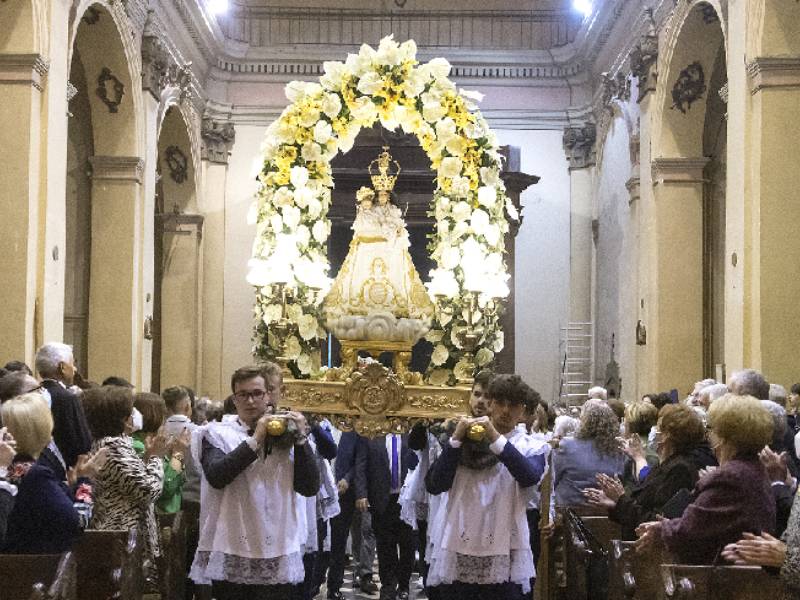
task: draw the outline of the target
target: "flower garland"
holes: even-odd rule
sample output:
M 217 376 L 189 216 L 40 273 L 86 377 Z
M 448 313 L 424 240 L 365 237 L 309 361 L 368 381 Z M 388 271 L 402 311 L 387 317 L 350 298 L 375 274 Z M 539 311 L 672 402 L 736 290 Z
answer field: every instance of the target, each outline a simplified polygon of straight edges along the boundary
M 501 159 L 496 138 L 475 106 L 481 95 L 459 89 L 448 79 L 450 64 L 442 57 L 420 65 L 416 59 L 416 44 L 411 40 L 399 44 L 390 36 L 381 40 L 378 50 L 363 44 L 358 54 L 349 54 L 345 62 L 326 62 L 319 83 L 291 82 L 285 89 L 290 104 L 267 130 L 259 175 L 260 187 L 248 218 L 257 228 L 247 280 L 256 287 L 255 356 L 274 359 L 281 344 L 270 328 L 281 316 L 281 302 L 271 284 L 283 281 L 296 291 L 286 313 L 297 329 L 286 341 L 285 351 L 296 376 L 318 376 L 320 369 L 319 340 L 326 335 L 321 319 L 322 300 L 329 285 L 326 243 L 332 227 L 327 217 L 333 185 L 330 160 L 340 152 L 349 152 L 361 127 L 371 127 L 377 120 L 389 131 L 399 128 L 418 137 L 437 174 L 431 213 L 438 225 L 427 246 L 437 264 L 427 285 L 437 304 L 436 321 L 426 337 L 435 345 L 427 379 L 433 385 L 453 384 L 456 377 L 470 376 L 459 334 L 467 325 L 467 289 L 478 294 L 478 316 L 482 323 L 476 362 L 479 367 L 488 366 L 503 346 L 503 333 L 499 326 L 500 310 L 483 311 L 490 299 L 506 297 L 508 275 L 504 260 L 504 236 L 509 229 L 506 217 L 519 218 L 500 178 Z

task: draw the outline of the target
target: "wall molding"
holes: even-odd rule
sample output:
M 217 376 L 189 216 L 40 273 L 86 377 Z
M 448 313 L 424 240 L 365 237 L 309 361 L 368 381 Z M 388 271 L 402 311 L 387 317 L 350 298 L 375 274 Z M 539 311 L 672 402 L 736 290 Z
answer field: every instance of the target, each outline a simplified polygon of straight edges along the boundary
M 800 57 L 757 57 L 747 64 L 747 70 L 750 81 L 750 90 L 753 95 L 764 89 L 771 88 L 800 88 Z
M 41 54 L 0 54 L 0 83 L 9 84 L 31 85 L 39 91 L 43 91 L 45 79 L 49 70 L 49 63 Z
M 138 157 L 118 156 L 106 156 L 101 155 L 89 157 L 90 163 L 92 167 L 92 174 L 91 176 L 93 181 L 116 181 L 120 182 L 129 181 L 141 184 L 143 175 L 144 165 L 144 160 Z
M 656 158 L 651 163 L 652 177 L 653 185 L 668 183 L 696 184 L 705 182 L 704 171 L 709 159 L 705 157 L 688 158 L 686 157 L 676 157 L 674 158 Z

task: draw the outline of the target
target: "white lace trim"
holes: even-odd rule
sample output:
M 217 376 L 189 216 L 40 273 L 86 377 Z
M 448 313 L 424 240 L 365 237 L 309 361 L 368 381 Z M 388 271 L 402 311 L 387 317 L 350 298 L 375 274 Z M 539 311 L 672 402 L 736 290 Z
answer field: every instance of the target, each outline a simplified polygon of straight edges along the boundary
M 488 556 L 471 556 L 439 549 L 432 560 L 428 576 L 428 585 L 451 584 L 456 581 L 464 583 L 485 585 L 502 583 L 510 581 L 522 586 L 524 593 L 528 593 L 530 589 L 530 579 L 535 576 L 535 569 L 532 552 L 528 549 L 511 550 L 510 555 Z
M 250 558 L 227 554 L 215 551 L 197 551 L 190 573 L 190 578 L 198 584 L 209 584 L 214 580 L 243 584 L 256 585 L 294 584 L 302 582 L 304 578 L 304 570 L 302 556 L 299 552 L 274 558 Z

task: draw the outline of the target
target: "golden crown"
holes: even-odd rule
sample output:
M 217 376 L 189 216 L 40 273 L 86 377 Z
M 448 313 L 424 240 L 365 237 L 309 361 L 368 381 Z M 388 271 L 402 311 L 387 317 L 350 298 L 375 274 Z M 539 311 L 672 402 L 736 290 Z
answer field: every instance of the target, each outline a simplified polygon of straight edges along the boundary
M 369 164 L 368 169 L 373 187 L 377 191 L 391 191 L 394 187 L 397 178 L 401 170 L 399 163 L 391 158 L 393 157 L 388 153 L 389 147 L 384 145 L 383 152 Z M 390 172 L 390 168 L 393 163 L 394 167 L 394 173 Z M 377 165 L 376 169 L 373 165 Z

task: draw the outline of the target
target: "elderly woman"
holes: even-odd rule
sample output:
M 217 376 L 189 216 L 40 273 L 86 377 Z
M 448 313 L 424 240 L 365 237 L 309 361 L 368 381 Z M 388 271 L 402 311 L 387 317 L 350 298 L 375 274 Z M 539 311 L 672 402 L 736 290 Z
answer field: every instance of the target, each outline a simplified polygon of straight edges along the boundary
M 8 482 L 17 486 L 17 492 L 14 507 L 9 516 L 4 552 L 18 554 L 53 554 L 68 551 L 81 532 L 83 523 L 65 484 L 57 478 L 52 469 L 36 460 L 52 439 L 53 421 L 51 410 L 40 393 L 28 393 L 5 402 L 1 408 L 2 420 L 16 443 L 16 455 L 9 469 Z
M 134 401 L 131 388 L 109 385 L 87 390 L 84 395 L 84 407 L 96 449 L 107 448 L 107 462 L 96 478 L 96 493 L 94 514 L 91 524 L 93 528 L 103 530 L 129 530 L 138 527 L 144 536 L 145 548 L 145 571 L 151 582 L 155 577 L 155 558 L 160 555 L 154 505 L 162 492 L 163 478 L 163 457 L 167 452 L 165 439 L 158 435 L 147 439 L 144 458 L 140 458 L 134 450 L 131 436 L 125 435 L 126 425 L 130 428 Z
M 714 564 L 725 546 L 739 539 L 746 532 L 752 533 L 773 532 L 775 527 L 775 505 L 767 473 L 759 458 L 759 452 L 771 441 L 773 425 L 771 416 L 754 397 L 729 394 L 712 403 L 709 413 L 710 438 L 720 467 L 699 481 L 693 493 L 693 500 L 680 518 L 643 523 L 637 530 L 639 537 L 637 544 L 640 548 L 658 542 L 663 543 L 679 562 L 691 564 Z
M 659 415 L 659 410 L 649 401 L 630 403 L 625 410 L 625 432 L 629 442 L 626 451 L 632 459 L 626 466 L 625 480 L 637 482 L 645 478 L 650 469 L 659 464 L 659 456 L 655 446 L 648 445 L 648 437 L 652 428 L 656 425 Z
M 681 490 L 692 491 L 698 478 L 698 467 L 693 457 L 693 451 L 704 441 L 705 431 L 702 421 L 692 408 L 685 405 L 670 405 L 661 408 L 657 425 L 656 442 L 660 464 L 654 467 L 648 478 L 627 493 L 619 483 L 603 475 L 598 476 L 599 487 L 585 490 L 584 494 L 589 503 L 609 509 L 609 517 L 622 525 L 623 539 L 635 539 L 635 528 L 643 522 L 655 520 L 659 514 L 663 514 L 665 505 Z
M 619 422 L 614 412 L 605 402 L 598 400 L 590 400 L 584 405 L 580 420 L 580 427 L 574 438 L 567 437 L 562 439 L 558 447 L 553 453 L 555 502 L 559 506 L 569 506 L 585 504 L 583 490 L 593 486 L 599 473 L 615 476 L 622 475 L 625 463 L 625 456 L 620 449 L 617 439 L 619 431 Z

